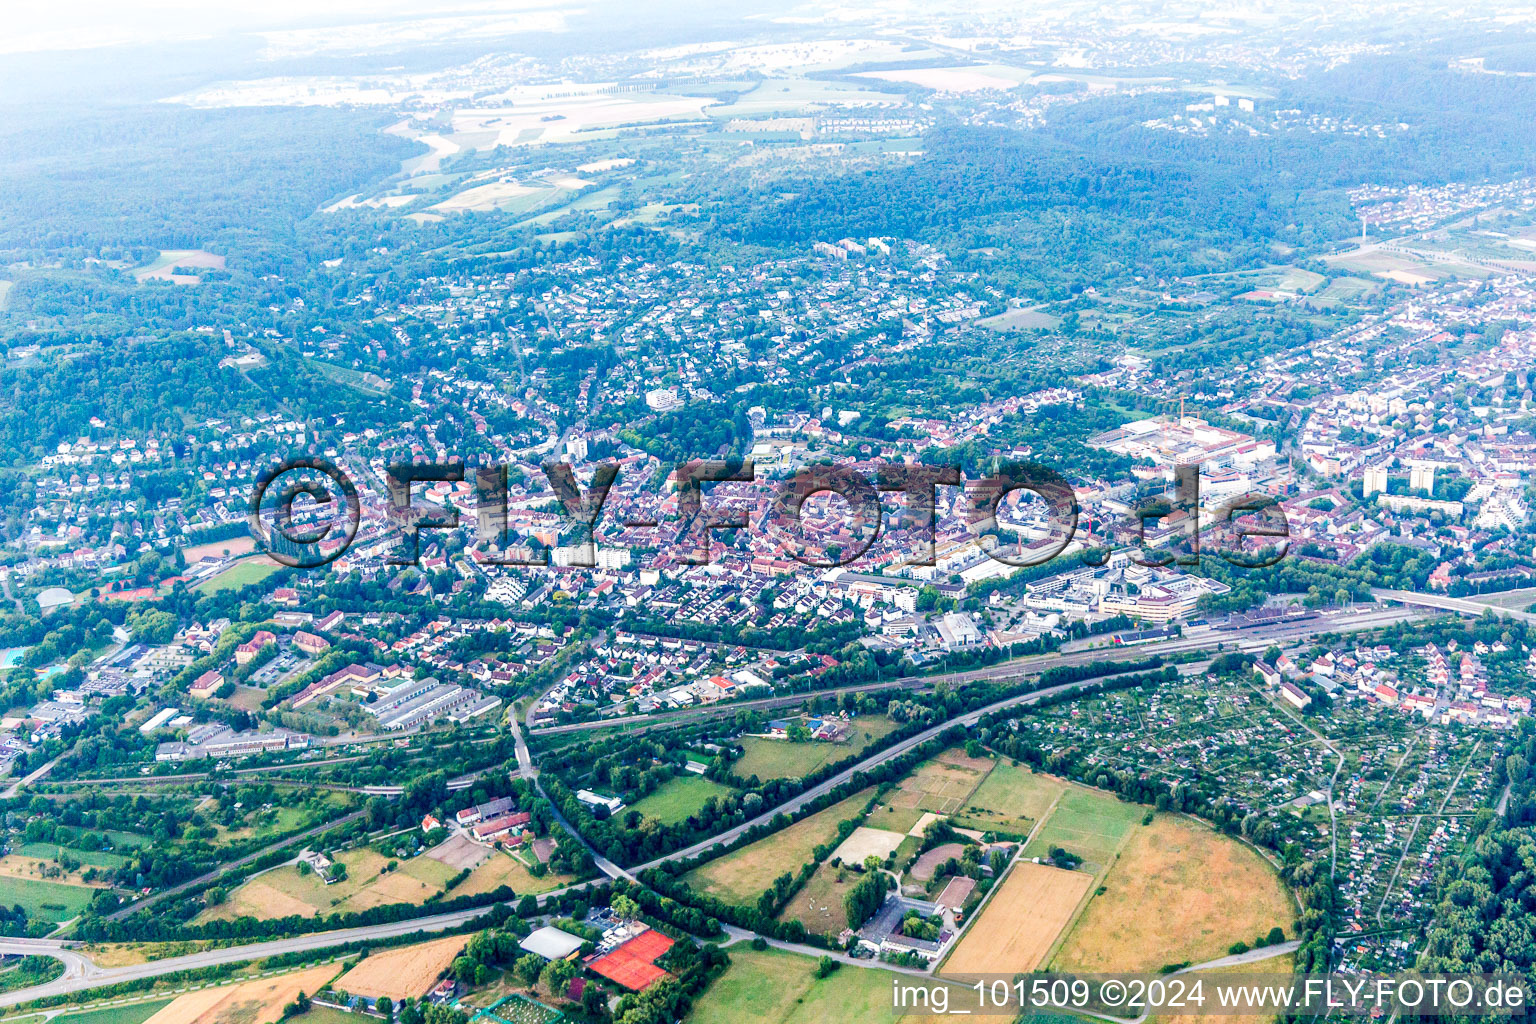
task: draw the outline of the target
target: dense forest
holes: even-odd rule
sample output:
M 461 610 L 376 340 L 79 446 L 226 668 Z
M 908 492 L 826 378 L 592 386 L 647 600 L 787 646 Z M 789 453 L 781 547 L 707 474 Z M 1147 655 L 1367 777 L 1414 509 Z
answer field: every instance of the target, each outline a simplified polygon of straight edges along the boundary
M 52 110 L 45 114 L 9 108 L 0 124 L 0 151 L 7 154 L 7 187 L 0 191 L 0 251 L 100 258 L 111 247 L 125 251 L 238 246 L 256 263 L 266 248 L 283 245 L 295 221 L 311 215 L 320 204 L 394 171 L 418 146 L 380 132 L 377 114 L 309 107 L 200 109 L 168 104 Z

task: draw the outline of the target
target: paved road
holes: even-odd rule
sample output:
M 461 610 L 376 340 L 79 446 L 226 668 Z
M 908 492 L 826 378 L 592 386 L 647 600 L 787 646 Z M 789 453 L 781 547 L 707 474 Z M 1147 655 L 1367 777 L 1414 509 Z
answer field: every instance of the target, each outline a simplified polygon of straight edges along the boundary
M 46 776 L 57 764 L 61 758 L 56 757 L 23 778 L 14 782 L 3 791 L 0 796 L 6 799 L 14 798 L 22 788 Z
M 81 991 L 122 981 L 159 976 L 167 973 L 406 934 L 452 928 L 490 912 L 489 906 L 388 924 L 333 931 L 220 949 L 121 968 L 98 968 L 59 940 L 2 940 L 27 943 L 27 952 L 53 955 L 74 966 L 64 977 L 43 985 L 0 995 L 0 1006 L 8 1006 L 45 996 Z M 1211 633 L 1166 644 L 1139 648 L 1097 649 L 1056 657 L 1040 667 L 1097 660 L 1110 656 L 1139 657 L 1182 650 L 1261 649 L 1273 642 L 1331 632 L 1351 632 L 1413 617 L 1412 610 L 1367 610 L 1363 612 L 1339 613 L 1301 622 L 1237 633 Z M 889 761 L 955 725 L 968 725 L 995 711 L 1027 704 L 1098 681 L 1087 680 L 1037 690 L 1005 699 L 933 727 L 877 753 L 755 819 L 702 842 L 639 866 L 635 871 L 694 856 L 716 845 L 733 841 L 754 825 L 765 823 L 780 813 L 790 813 L 861 772 Z M 1029 674 L 1016 661 L 969 673 L 923 678 L 925 684 L 963 676 L 996 679 Z M 521 774 L 538 786 L 538 772 L 513 715 L 509 715 Z M 633 877 L 630 873 L 593 853 L 600 868 L 611 877 Z M 1253 952 L 1261 958 L 1287 951 L 1284 944 Z M 577 887 L 569 887 L 541 895 L 541 901 Z M 1198 967 L 1219 966 L 1228 961 L 1224 958 Z M 571 828 L 557 813 L 557 819 L 565 829 Z M 223 866 L 213 877 L 240 862 Z M 127 912 L 149 904 L 143 900 Z
M 1284 942 L 1251 950 L 1245 953 L 1229 955 L 1185 968 L 1176 973 L 1199 971 L 1260 962 L 1296 951 L 1300 946 L 1300 940 L 1289 940 Z
M 1473 600 L 1399 590 L 1373 589 L 1372 593 L 1377 599 L 1477 616 L 1490 612 L 1499 617 L 1508 617 L 1527 623 L 1536 623 L 1536 614 L 1491 606 Z
M 513 736 L 520 777 L 531 784 L 537 792 L 549 802 L 555 822 L 569 835 L 587 849 L 598 869 L 609 878 L 635 881 L 634 875 L 602 855 L 574 828 L 544 791 L 539 778 L 539 772 L 533 761 L 514 711 L 508 711 L 507 720 Z
M 865 772 L 902 755 L 921 744 L 956 726 L 970 726 L 984 716 L 1008 708 L 1032 703 L 1102 681 L 1102 677 L 1095 679 L 1069 683 L 1044 688 L 998 701 L 920 732 L 874 754 L 759 816 L 694 845 L 648 862 L 633 869 L 637 872 L 674 860 L 691 858 L 717 845 L 730 843 L 755 826 L 765 824 L 780 814 L 790 814 L 847 781 L 860 772 Z
M 1262 649 L 1271 644 L 1330 632 L 1356 632 L 1408 620 L 1423 614 L 1406 608 L 1378 608 L 1365 605 L 1364 610 L 1326 612 L 1316 618 L 1229 632 L 1210 630 L 1166 643 L 1127 647 L 1086 647 L 1066 652 L 1025 656 L 978 669 L 923 676 L 907 676 L 844 687 L 675 711 L 662 712 L 531 729 L 528 734 L 536 737 L 625 725 L 638 729 L 651 728 L 680 720 L 695 722 L 706 716 L 797 705 L 813 697 L 896 688 L 917 691 L 945 683 L 1009 680 L 1040 674 L 1051 668 L 1078 666 L 1100 661 L 1137 660 L 1157 654 L 1167 655 L 1215 648 L 1220 645 L 1236 649 Z
M 115 921 L 193 888 L 211 881 L 233 869 L 243 866 L 279 848 L 349 823 L 362 817 L 368 812 L 363 809 L 322 824 L 230 862 L 221 865 L 214 870 L 133 903 L 124 908 L 104 916 L 104 920 Z

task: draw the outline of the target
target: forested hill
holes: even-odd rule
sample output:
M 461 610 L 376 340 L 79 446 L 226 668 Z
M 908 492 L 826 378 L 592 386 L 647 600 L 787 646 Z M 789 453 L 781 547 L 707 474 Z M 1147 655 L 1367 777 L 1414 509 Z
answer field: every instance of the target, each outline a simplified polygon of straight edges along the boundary
M 1178 132 L 1148 125 L 1183 112 L 1199 93 L 1158 91 L 1084 101 L 1053 112 L 1045 128 L 1025 132 L 999 128 L 939 127 L 926 137 L 923 156 L 912 163 L 824 179 L 796 177 L 761 186 L 751 202 L 722 201 L 713 208 L 718 226 L 728 236 L 772 244 L 876 235 L 922 238 L 947 247 L 1005 247 L 1039 277 L 1064 273 L 1085 281 L 1118 274 L 1185 274 L 1227 269 L 1272 259 L 1276 244 L 1308 252 L 1346 237 L 1358 227 L 1344 190 L 1357 184 L 1499 180 L 1536 172 L 1536 81 L 1461 73 L 1429 59 L 1366 59 L 1295 82 L 1276 83 L 1274 98 L 1260 100 L 1249 131 Z
M 164 104 L 50 108 L 46 116 L 30 109 L 0 108 L 0 151 L 6 159 L 6 187 L 0 190 L 0 251 L 14 260 L 47 256 L 101 257 L 105 247 L 129 251 L 210 248 L 225 254 L 239 246 L 259 261 L 264 253 L 287 246 L 296 223 L 313 214 L 320 204 L 398 170 L 399 163 L 422 147 L 382 132 L 381 113 L 304 107 L 201 109 Z

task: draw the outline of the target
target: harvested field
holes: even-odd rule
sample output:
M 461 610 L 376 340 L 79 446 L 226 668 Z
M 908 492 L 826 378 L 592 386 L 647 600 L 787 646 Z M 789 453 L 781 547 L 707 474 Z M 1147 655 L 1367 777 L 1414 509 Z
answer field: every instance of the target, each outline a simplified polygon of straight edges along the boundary
M 834 850 L 832 856 L 844 863 L 862 864 L 866 858 L 873 855 L 882 861 L 898 848 L 906 835 L 902 833 L 860 826 Z
M 201 250 L 168 250 L 160 252 L 156 260 L 131 272 L 138 282 L 149 280 L 163 280 L 178 284 L 198 284 L 200 279 L 197 275 L 184 275 L 173 273 L 178 268 L 224 270 L 226 257 Z
M 918 880 L 926 881 L 932 878 L 939 865 L 951 858 L 960 858 L 964 850 L 964 845 L 957 843 L 947 843 L 935 847 L 922 854 L 913 865 L 910 874 Z
M 396 870 L 381 876 L 354 894 L 344 905 L 348 911 L 359 911 L 372 907 L 404 903 L 418 905 L 442 889 L 447 881 L 458 872 L 439 861 L 424 857 L 419 857 L 401 863 Z
M 860 813 L 870 798 L 871 790 L 865 790 L 797 822 L 785 829 L 688 872 L 683 878 L 694 889 L 743 905 L 752 904 L 773 879 L 785 872 L 795 872 L 812 858 L 815 848 L 836 838 L 838 825 Z
M 310 994 L 325 986 L 337 973 L 338 967 L 332 963 L 291 973 L 239 984 L 205 989 L 180 996 L 147 1020 L 144 1024 L 274 1024 L 282 1018 L 283 1008 L 295 1000 L 300 992 Z
M 1142 1024 L 1268 1024 L 1279 1019 L 1276 1014 L 1199 1014 L 1148 1016 Z M 1285 954 L 1254 963 L 1218 968 L 1200 972 L 1197 976 L 1218 980 L 1221 975 L 1242 975 L 1248 977 L 1258 974 L 1266 974 L 1288 977 L 1294 972 L 1294 954 Z
M 1029 862 L 1017 862 L 943 966 L 944 976 L 1025 973 L 1037 969 L 1069 922 L 1093 883 L 1093 876 L 1087 872 L 1069 871 Z
M 467 868 L 476 868 L 491 856 L 493 851 L 488 847 L 473 841 L 463 834 L 458 834 L 426 852 L 424 856 L 440 862 L 457 871 Z
M 317 909 L 314 905 L 279 889 L 258 878 L 241 887 L 231 894 L 227 902 L 200 915 L 198 920 L 217 919 L 232 919 L 244 916 L 251 916 L 263 919 L 276 919 L 296 915 L 307 918 L 315 916 Z
M 422 996 L 435 985 L 439 976 L 451 963 L 467 943 L 469 935 L 456 935 L 420 944 L 373 953 L 341 977 L 336 984 L 337 989 L 350 993 L 375 998 L 386 996 L 397 1002 L 404 998 Z
M 1148 827 L 1137 830 L 1102 883 L 1107 890 L 1091 902 L 1052 963 L 1055 968 L 1086 971 L 1149 971 L 1174 962 L 1200 962 L 1219 957 L 1237 940 L 1248 942 L 1277 926 L 1290 933 L 1296 907 L 1270 865 L 1250 848 L 1199 823 L 1163 814 Z
M 286 865 L 261 874 L 233 891 L 223 905 L 205 909 L 196 920 L 230 919 L 248 915 L 264 919 L 355 911 L 391 904 L 420 904 L 440 890 L 456 870 L 436 859 L 424 857 L 398 863 L 394 871 L 384 872 L 388 861 L 372 849 L 362 848 L 339 854 L 335 860 L 347 866 L 347 878 L 327 885 L 317 873 L 301 874 L 295 865 Z
M 521 861 L 509 854 L 497 851 L 477 867 L 466 881 L 453 890 L 452 896 L 478 895 L 492 892 L 504 884 L 520 895 L 538 894 L 570 884 L 576 880 L 574 876 L 549 872 L 542 876 L 535 876 Z

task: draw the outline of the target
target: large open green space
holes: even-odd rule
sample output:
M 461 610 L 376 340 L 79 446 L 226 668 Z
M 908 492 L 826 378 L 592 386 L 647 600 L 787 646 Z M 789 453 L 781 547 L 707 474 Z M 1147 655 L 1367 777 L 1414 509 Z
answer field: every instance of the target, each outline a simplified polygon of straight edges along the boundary
M 732 964 L 695 1004 L 687 1024 L 740 1024 L 745 1018 L 783 1024 L 892 1024 L 899 1019 L 892 1005 L 890 974 L 886 971 L 845 966 L 824 980 L 815 978 L 816 961 L 808 957 L 774 949 L 758 952 L 740 946 L 729 950 Z
M 141 1024 L 173 1000 L 167 998 L 68 1014 L 53 1018 L 54 1024 Z
M 746 778 L 756 775 L 760 780 L 801 777 L 825 765 L 859 753 L 876 741 L 893 731 L 898 725 L 883 714 L 855 717 L 850 723 L 850 735 L 847 743 L 834 743 L 818 741 L 795 742 L 779 739 L 748 737 L 741 740 L 745 754 L 732 765 L 732 771 L 737 777 Z
M 1058 846 L 1081 857 L 1085 861 L 1099 867 L 1107 866 L 1131 829 L 1149 811 L 1146 807 L 1121 801 L 1112 795 L 1071 786 L 1061 797 L 1055 810 L 1034 836 L 1024 853 L 1031 856 L 1045 856 L 1051 847 Z
M 732 792 L 729 788 L 701 776 L 688 774 L 671 779 L 654 792 L 632 805 L 631 809 L 665 824 L 673 824 L 683 821 L 698 810 L 709 797 L 725 797 Z
M 0 905 L 11 906 L 19 904 L 25 909 L 29 917 L 46 921 L 61 922 L 77 916 L 89 903 L 96 890 L 92 888 L 35 879 L 0 876 Z
M 697 890 L 744 905 L 750 904 L 780 875 L 786 872 L 794 873 L 812 858 L 815 848 L 836 838 L 838 826 L 842 821 L 858 816 L 870 799 L 871 791 L 865 790 L 803 819 L 783 830 L 701 866 L 683 876 L 684 881 Z

